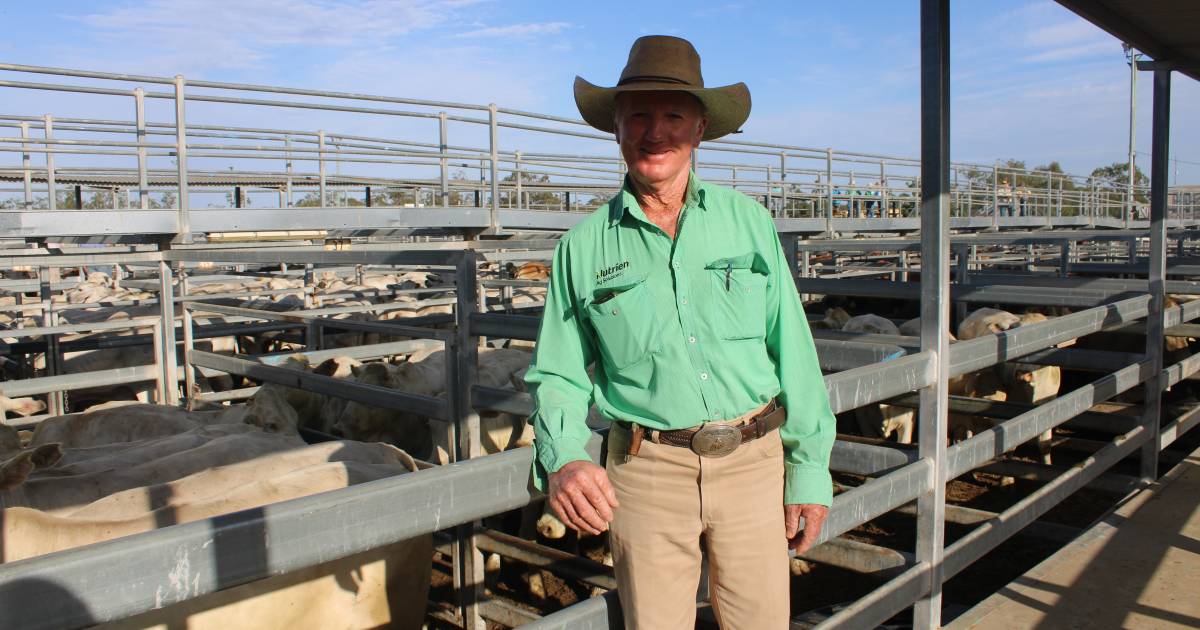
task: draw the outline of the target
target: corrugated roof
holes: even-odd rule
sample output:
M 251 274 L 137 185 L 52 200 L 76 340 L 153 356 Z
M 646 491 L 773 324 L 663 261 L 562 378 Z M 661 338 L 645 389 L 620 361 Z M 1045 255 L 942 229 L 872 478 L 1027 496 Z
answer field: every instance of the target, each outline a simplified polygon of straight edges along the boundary
M 1154 60 L 1178 64 L 1181 73 L 1200 81 L 1200 1 L 1194 0 L 1056 0 L 1061 4 Z

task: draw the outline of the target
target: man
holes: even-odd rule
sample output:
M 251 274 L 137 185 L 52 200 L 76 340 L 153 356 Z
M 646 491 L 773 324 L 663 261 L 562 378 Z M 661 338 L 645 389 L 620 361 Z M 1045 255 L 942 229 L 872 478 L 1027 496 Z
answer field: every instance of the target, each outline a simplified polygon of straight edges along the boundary
M 788 546 L 806 551 L 818 535 L 832 497 L 828 461 L 834 435 L 834 422 L 805 317 L 768 210 L 738 192 L 701 182 L 688 168 L 698 143 L 736 131 L 748 117 L 751 102 L 745 84 L 704 89 L 698 54 L 689 42 L 674 37 L 652 36 L 636 40 L 618 86 L 602 89 L 577 77 L 574 96 L 583 118 L 594 127 L 615 134 L 629 171 L 622 192 L 561 238 L 555 252 L 545 310 L 533 364 L 526 378 L 535 396 L 535 485 L 547 489 L 550 505 L 569 526 L 594 535 L 609 529 L 622 609 L 628 628 L 693 628 L 702 545 L 708 554 L 713 608 L 723 628 L 785 629 L 789 616 Z M 609 435 L 607 470 L 591 462 L 583 448 L 591 434 L 584 422 L 591 403 L 613 422 Z M 594 364 L 594 386 L 586 369 Z

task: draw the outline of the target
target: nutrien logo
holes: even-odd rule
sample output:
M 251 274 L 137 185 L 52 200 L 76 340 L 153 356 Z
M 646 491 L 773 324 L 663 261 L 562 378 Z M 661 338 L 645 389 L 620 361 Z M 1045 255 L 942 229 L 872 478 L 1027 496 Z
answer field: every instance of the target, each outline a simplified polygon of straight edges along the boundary
M 598 284 L 606 282 L 619 276 L 624 270 L 628 268 L 630 263 L 627 261 L 623 261 L 605 269 L 603 269 L 596 271 L 595 282 Z

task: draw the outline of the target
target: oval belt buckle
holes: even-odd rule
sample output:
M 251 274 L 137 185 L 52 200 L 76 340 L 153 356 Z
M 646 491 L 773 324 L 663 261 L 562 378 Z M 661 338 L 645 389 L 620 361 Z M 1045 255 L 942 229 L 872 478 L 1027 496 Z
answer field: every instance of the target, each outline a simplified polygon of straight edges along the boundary
M 733 452 L 740 444 L 742 439 L 741 431 L 737 428 L 727 424 L 706 424 L 693 435 L 690 446 L 691 450 L 700 456 L 716 458 L 726 456 Z

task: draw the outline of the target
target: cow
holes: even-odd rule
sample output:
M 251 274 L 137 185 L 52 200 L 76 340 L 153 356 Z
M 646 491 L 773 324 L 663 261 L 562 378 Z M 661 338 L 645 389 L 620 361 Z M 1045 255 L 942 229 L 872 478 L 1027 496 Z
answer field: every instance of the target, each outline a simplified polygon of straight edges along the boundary
M 2 511 L 3 562 L 10 562 L 146 531 L 171 524 L 199 520 L 406 473 L 417 469 L 410 456 L 389 446 L 346 443 L 329 443 L 290 449 L 256 460 L 204 470 L 170 481 L 133 488 L 88 504 L 67 517 L 22 506 Z M 164 607 L 109 625 L 136 628 L 154 626 L 222 629 L 252 624 L 257 628 L 330 627 L 363 628 L 382 627 L 421 628 L 428 594 L 432 549 L 431 535 L 424 535 L 356 555 Z M 164 590 L 164 605 L 189 597 L 190 581 L 185 574 L 178 585 Z M 239 541 L 239 552 L 247 552 L 246 541 Z M 286 437 L 258 433 L 280 442 Z
M 865 314 L 852 317 L 843 325 L 842 330 L 848 332 L 853 332 L 869 334 L 900 335 L 898 327 L 892 321 L 877 315 L 871 314 Z

